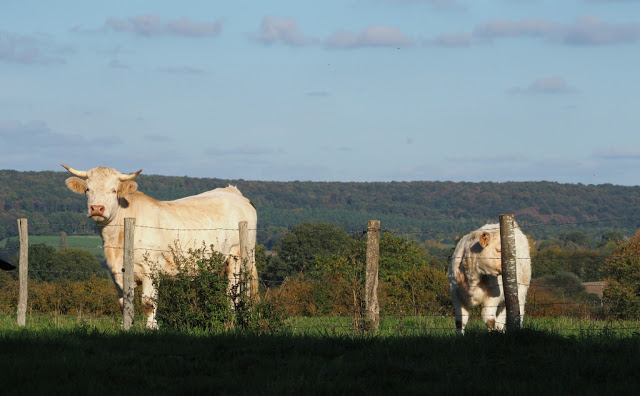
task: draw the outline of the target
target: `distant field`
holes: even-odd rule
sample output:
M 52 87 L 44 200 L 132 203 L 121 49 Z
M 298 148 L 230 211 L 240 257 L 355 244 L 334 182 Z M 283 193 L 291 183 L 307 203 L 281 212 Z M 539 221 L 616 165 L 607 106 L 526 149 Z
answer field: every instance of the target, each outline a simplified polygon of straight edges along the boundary
M 90 251 L 97 256 L 103 256 L 102 240 L 100 236 L 96 235 L 92 235 L 88 236 L 67 236 L 67 248 L 85 249 Z M 60 247 L 60 235 L 34 236 L 29 235 L 29 245 L 40 244 L 44 244 L 56 248 Z M 6 246 L 7 239 L 0 240 L 0 249 Z M 16 239 L 14 236 L 12 240 Z

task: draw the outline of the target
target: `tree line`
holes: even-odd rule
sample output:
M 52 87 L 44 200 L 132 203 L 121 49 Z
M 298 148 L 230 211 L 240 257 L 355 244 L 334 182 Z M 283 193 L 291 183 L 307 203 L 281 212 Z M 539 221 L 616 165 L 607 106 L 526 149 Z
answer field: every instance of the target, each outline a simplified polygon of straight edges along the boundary
M 420 240 L 431 240 L 452 244 L 456 238 L 488 222 L 496 222 L 500 213 L 514 213 L 520 226 L 533 225 L 526 230 L 536 239 L 556 238 L 567 231 L 581 231 L 591 238 L 601 236 L 605 231 L 616 230 L 630 237 L 640 223 L 640 186 L 564 184 L 551 182 L 508 182 L 504 183 L 434 182 L 425 181 L 409 182 L 275 182 L 162 176 L 142 174 L 137 178 L 139 190 L 157 199 L 170 200 L 233 184 L 257 207 L 259 219 L 259 241 L 270 249 L 286 230 L 303 222 L 319 222 L 332 224 L 350 231 L 363 230 L 367 221 L 373 219 L 381 220 L 382 227 L 413 234 Z M 16 219 L 22 217 L 29 218 L 30 233 L 37 235 L 54 234 L 64 231 L 70 234 L 94 233 L 94 224 L 86 215 L 86 201 L 68 190 L 63 181 L 70 175 L 63 171 L 22 172 L 0 169 L 0 239 L 17 235 Z

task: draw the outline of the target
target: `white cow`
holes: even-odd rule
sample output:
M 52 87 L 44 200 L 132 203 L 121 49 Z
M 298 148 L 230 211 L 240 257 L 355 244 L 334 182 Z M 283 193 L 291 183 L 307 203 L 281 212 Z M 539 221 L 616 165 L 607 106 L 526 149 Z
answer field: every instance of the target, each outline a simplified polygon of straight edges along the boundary
M 84 172 L 62 165 L 75 176 L 65 180 L 68 188 L 87 197 L 88 215 L 95 221 L 103 241 L 106 260 L 121 295 L 123 284 L 122 270 L 123 266 L 124 218 L 136 218 L 134 265 L 135 280 L 142 286 L 142 301 L 147 316 L 147 328 L 157 328 L 155 299 L 157 294 L 150 276 L 152 269 L 149 264 L 157 262 L 165 267 L 160 269 L 170 273 L 176 270 L 167 249 L 177 243 L 185 251 L 189 248 L 200 248 L 204 242 L 227 257 L 226 272 L 231 285 L 238 283 L 237 274 L 241 272 L 241 267 L 238 223 L 243 220 L 248 222 L 248 237 L 247 244 L 251 285 L 250 290 L 257 291 L 257 272 L 255 264 L 255 250 L 257 215 L 255 208 L 234 186 L 219 188 L 193 196 L 171 201 L 158 201 L 137 190 L 137 183 L 132 180 L 140 174 L 141 170 L 132 174 L 123 174 L 113 168 L 97 167 Z M 145 261 L 144 254 L 150 255 Z
M 448 273 L 451 297 L 455 308 L 456 329 L 459 334 L 464 334 L 464 330 L 469 318 L 469 310 L 475 306 L 482 304 L 482 319 L 489 329 L 503 330 L 506 323 L 506 312 L 503 288 L 501 253 L 500 228 L 499 224 L 488 224 L 466 235 L 458 242 L 452 257 Z M 526 297 L 531 277 L 531 263 L 528 239 L 516 225 L 515 229 L 516 261 L 519 303 L 521 321 L 524 315 Z

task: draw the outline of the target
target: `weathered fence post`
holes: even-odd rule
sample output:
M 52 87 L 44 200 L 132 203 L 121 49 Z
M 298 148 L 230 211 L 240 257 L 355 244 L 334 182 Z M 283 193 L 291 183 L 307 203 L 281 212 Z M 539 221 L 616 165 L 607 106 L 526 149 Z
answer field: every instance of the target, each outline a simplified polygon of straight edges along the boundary
M 17 219 L 19 231 L 19 240 L 20 244 L 19 255 L 19 293 L 17 311 L 17 325 L 23 327 L 26 323 L 26 314 L 28 290 L 28 281 L 27 283 L 28 275 L 28 222 L 26 218 Z
M 506 308 L 507 320 L 506 325 L 508 330 L 520 329 L 520 311 L 518 293 L 518 286 L 516 260 L 516 250 L 514 220 L 514 215 L 510 214 L 502 214 L 500 218 L 501 254 L 503 287 Z
M 250 287 L 251 283 L 250 276 L 251 276 L 250 259 L 249 253 L 247 248 L 248 230 L 248 221 L 241 221 L 238 223 L 239 233 L 239 237 L 241 268 L 240 281 L 242 281 L 244 276 L 246 280 L 244 286 L 244 291 L 248 297 L 252 296 L 253 292 Z
M 123 270 L 123 329 L 127 330 L 132 327 L 134 319 L 134 240 L 135 218 L 124 218 L 124 239 Z
M 367 228 L 366 268 L 365 293 L 365 317 L 367 324 L 367 330 L 377 332 L 379 328 L 379 308 L 377 291 L 378 287 L 379 238 L 380 226 L 380 220 L 369 220 Z

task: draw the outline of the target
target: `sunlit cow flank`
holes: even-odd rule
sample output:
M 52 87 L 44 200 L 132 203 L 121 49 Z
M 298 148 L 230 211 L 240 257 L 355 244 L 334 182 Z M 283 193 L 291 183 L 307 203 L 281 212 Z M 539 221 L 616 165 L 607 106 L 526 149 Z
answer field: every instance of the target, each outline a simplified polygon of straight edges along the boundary
M 503 330 L 506 323 L 506 312 L 503 288 L 501 255 L 500 224 L 488 224 L 466 235 L 458 242 L 452 257 L 448 273 L 451 296 L 455 309 L 456 328 L 458 333 L 463 334 L 469 317 L 469 310 L 475 306 L 482 304 L 482 319 L 489 329 Z M 516 225 L 515 230 L 517 279 L 521 321 L 524 315 L 525 301 L 531 277 L 531 263 L 528 239 Z
M 257 290 L 257 273 L 255 265 L 255 250 L 257 216 L 255 208 L 233 185 L 172 201 L 159 201 L 137 191 L 137 184 L 134 180 L 142 171 L 126 175 L 109 167 L 97 167 L 84 172 L 62 165 L 76 177 L 67 178 L 66 185 L 73 191 L 87 196 L 88 216 L 95 221 L 104 243 L 107 263 L 113 274 L 120 294 L 123 286 L 123 270 L 124 218 L 136 218 L 135 234 L 134 269 L 136 281 L 142 288 L 141 296 L 147 317 L 147 328 L 157 328 L 154 300 L 157 293 L 149 275 L 153 272 L 148 263 L 162 263 L 164 271 L 172 272 L 173 266 L 167 250 L 177 242 L 184 249 L 201 247 L 203 242 L 228 257 L 226 271 L 231 283 L 237 282 L 237 275 L 240 271 L 241 262 L 236 258 L 241 257 L 238 226 L 239 221 L 247 221 L 249 233 L 247 247 L 250 251 L 250 264 L 251 290 Z M 149 260 L 144 259 L 145 253 L 149 255 Z

